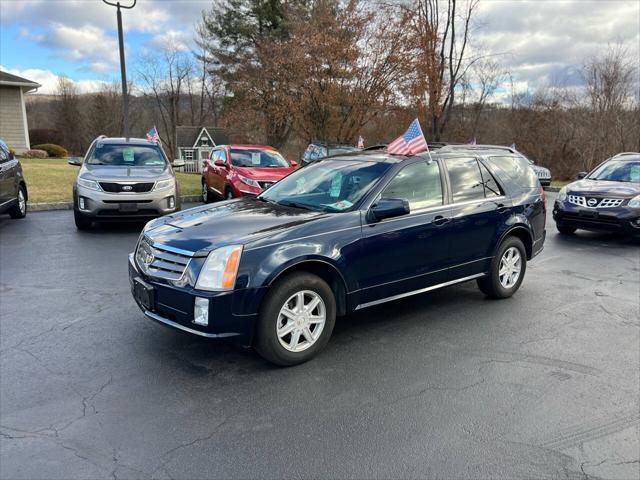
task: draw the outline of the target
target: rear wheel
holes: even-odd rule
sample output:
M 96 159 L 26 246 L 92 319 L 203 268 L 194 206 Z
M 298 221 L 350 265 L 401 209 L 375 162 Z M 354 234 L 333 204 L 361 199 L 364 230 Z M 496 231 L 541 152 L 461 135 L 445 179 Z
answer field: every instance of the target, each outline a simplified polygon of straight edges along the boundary
M 500 246 L 491 264 L 490 270 L 488 275 L 477 280 L 477 284 L 481 291 L 491 298 L 499 299 L 511 297 L 519 288 L 523 280 L 526 269 L 526 251 L 524 245 L 520 239 L 511 235 L 505 239 Z
M 569 235 L 574 234 L 577 229 L 576 228 L 571 226 L 563 225 L 556 223 L 556 227 L 559 233 L 563 234 L 564 235 Z
M 210 203 L 213 201 L 213 197 L 207 186 L 207 183 L 203 176 L 202 181 L 202 201 L 205 203 Z
M 335 298 L 331 289 L 326 282 L 316 275 L 304 272 L 300 272 L 288 276 L 279 281 L 271 287 L 260 310 L 256 333 L 255 347 L 259 354 L 269 361 L 280 366 L 290 366 L 308 361 L 321 351 L 327 344 L 335 324 L 336 308 Z
M 74 219 L 76 227 L 79 230 L 86 230 L 90 228 L 92 224 L 92 222 L 90 218 L 84 215 L 78 211 L 79 210 L 74 209 Z
M 27 210 L 26 191 L 23 185 L 20 185 L 18 189 L 17 200 L 15 205 L 8 212 L 11 218 L 18 219 L 26 217 Z

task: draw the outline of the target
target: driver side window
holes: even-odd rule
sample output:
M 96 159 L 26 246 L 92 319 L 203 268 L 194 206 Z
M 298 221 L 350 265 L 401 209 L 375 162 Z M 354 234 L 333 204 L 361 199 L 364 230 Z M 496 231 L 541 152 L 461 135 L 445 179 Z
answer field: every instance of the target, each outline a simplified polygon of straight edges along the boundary
M 412 212 L 419 209 L 429 207 L 443 205 L 443 199 L 442 186 L 439 166 L 437 162 L 433 162 L 429 164 L 425 162 L 419 162 L 408 166 L 402 169 L 382 192 L 382 198 L 400 198 L 408 200 Z

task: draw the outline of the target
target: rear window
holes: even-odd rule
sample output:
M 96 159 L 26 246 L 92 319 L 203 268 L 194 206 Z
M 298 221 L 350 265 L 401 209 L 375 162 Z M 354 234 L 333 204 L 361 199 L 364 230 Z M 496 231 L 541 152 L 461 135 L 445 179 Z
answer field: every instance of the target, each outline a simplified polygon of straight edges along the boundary
M 526 188 L 538 188 L 539 184 L 537 177 L 526 158 L 519 156 L 493 156 L 489 158 L 490 163 L 495 166 L 505 175 L 521 187 Z
M 475 158 L 447 158 L 446 163 L 451 185 L 451 189 L 454 202 L 459 202 L 483 199 L 485 198 L 484 187 L 484 183 L 478 163 Z

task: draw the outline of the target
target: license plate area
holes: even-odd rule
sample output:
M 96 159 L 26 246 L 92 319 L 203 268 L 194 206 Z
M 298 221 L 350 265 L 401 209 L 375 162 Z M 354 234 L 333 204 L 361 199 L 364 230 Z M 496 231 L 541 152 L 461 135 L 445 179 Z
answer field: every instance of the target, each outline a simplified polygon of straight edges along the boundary
M 580 217 L 589 218 L 598 218 L 599 214 L 597 210 L 586 210 L 582 209 L 578 211 L 578 213 Z
M 119 211 L 122 212 L 126 213 L 137 212 L 138 210 L 138 204 L 136 203 L 120 203 L 119 206 Z
M 134 297 L 138 303 L 148 310 L 153 311 L 155 307 L 155 290 L 152 286 L 148 284 L 138 277 L 133 279 L 133 289 Z

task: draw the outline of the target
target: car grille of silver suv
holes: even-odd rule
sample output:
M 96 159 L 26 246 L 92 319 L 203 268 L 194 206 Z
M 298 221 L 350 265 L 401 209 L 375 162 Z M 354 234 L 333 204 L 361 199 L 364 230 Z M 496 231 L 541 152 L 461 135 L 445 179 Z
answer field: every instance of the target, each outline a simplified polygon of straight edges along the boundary
M 573 204 L 584 207 L 591 208 L 612 208 L 620 206 L 625 199 L 600 198 L 580 196 L 576 195 L 568 195 L 568 201 Z
M 138 266 L 144 274 L 154 277 L 174 281 L 180 280 L 184 274 L 192 256 L 185 253 L 178 253 L 164 246 L 153 244 L 148 237 L 143 236 L 138 245 L 135 258 Z
M 100 185 L 103 191 L 110 193 L 143 193 L 150 192 L 153 188 L 154 182 L 123 183 L 113 182 L 100 182 Z

